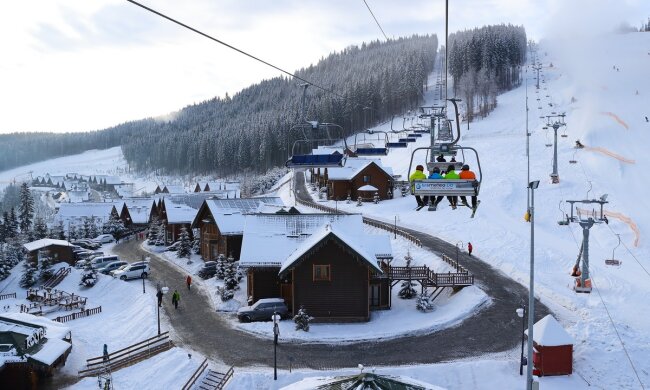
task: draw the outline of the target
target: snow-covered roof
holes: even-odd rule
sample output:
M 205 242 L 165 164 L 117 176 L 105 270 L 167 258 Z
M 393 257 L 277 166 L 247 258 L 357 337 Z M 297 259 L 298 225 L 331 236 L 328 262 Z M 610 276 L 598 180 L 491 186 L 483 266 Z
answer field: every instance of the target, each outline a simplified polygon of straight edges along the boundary
M 67 192 L 67 195 L 70 202 L 75 203 L 80 203 L 88 200 L 89 198 L 89 192 L 86 190 L 72 190 Z
M 116 207 L 121 207 L 121 202 L 85 202 L 83 203 L 62 203 L 59 208 L 57 218 L 63 219 L 73 217 L 96 217 L 101 219 L 109 217 L 114 206 Z
M 379 190 L 375 187 L 371 185 L 365 185 L 359 188 L 358 187 L 358 191 L 376 191 Z
M 354 158 L 348 158 L 346 161 L 345 166 L 341 167 L 334 167 L 328 168 L 328 180 L 350 180 L 357 176 L 360 172 L 373 162 L 388 175 L 392 177 L 392 169 L 383 166 L 380 159 Z
M 132 223 L 139 224 L 144 224 L 148 223 L 151 210 L 154 200 L 151 198 L 136 198 L 130 199 L 126 198 L 128 199 L 124 199 L 124 203 L 122 207 L 127 209 L 131 218 Z
M 543 346 L 557 346 L 570 345 L 574 344 L 574 340 L 558 322 L 553 316 L 549 314 L 533 325 L 533 339 L 536 344 Z M 524 333 L 528 336 L 528 329 L 526 329 Z
M 10 312 L 0 314 L 0 322 L 6 325 L 6 322 L 2 322 L 3 319 L 9 319 L 26 323 L 36 326 L 45 327 L 46 329 L 46 337 L 51 338 L 64 339 L 70 332 L 70 328 L 61 323 L 57 322 L 45 317 L 24 313 Z
M 41 239 L 31 242 L 24 244 L 24 247 L 30 252 L 54 245 L 59 246 L 74 246 L 67 241 L 45 238 L 46 239 Z
M 40 349 L 29 357 L 44 364 L 50 366 L 69 349 L 73 346 L 71 344 L 63 340 L 55 338 L 47 338 L 42 345 Z
M 234 212 L 249 213 L 256 212 L 262 204 L 285 206 L 280 197 L 260 197 L 258 198 L 249 198 L 241 199 L 243 198 L 231 199 L 210 199 L 206 200 L 208 206 L 213 216 L 219 213 L 230 213 Z
M 165 205 L 167 224 L 192 223 L 197 214 L 198 210 L 183 204 L 178 204 L 168 201 L 164 203 Z
M 164 198 L 169 199 L 174 203 L 179 204 L 183 204 L 198 210 L 206 199 L 210 199 L 215 197 L 219 197 L 218 194 L 211 192 L 203 192 L 199 193 L 193 192 L 194 193 L 179 194 L 169 195 Z
M 185 188 L 181 185 L 165 185 L 164 189 L 163 187 L 163 192 L 166 192 L 172 194 L 183 194 L 187 192 Z
M 301 257 L 317 244 L 329 236 L 332 235 L 338 238 L 346 244 L 373 268 L 378 272 L 382 274 L 382 271 L 373 252 L 373 248 L 369 248 L 365 241 L 363 236 L 356 234 L 351 234 L 343 229 L 328 225 L 321 227 L 301 243 L 282 264 L 280 271 L 281 273 L 288 269 L 292 268 L 298 261 Z
M 392 251 L 389 238 L 385 235 L 367 235 L 363 233 L 364 229 L 361 215 L 348 214 L 252 214 L 246 216 L 244 232 L 240 258 L 240 265 L 249 267 L 258 266 L 281 267 L 293 254 L 301 251 L 307 246 L 311 247 L 318 242 L 303 244 L 314 235 L 324 234 L 325 225 L 329 225 L 344 242 L 353 241 L 358 243 L 350 246 L 355 250 L 360 247 L 360 254 L 366 256 L 376 268 L 375 258 L 392 258 Z

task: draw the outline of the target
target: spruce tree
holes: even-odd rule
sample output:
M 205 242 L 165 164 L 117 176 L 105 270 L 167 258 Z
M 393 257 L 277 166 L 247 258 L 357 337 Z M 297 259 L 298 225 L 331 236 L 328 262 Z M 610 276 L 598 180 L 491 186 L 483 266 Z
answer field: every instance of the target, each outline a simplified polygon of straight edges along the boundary
M 21 232 L 25 233 L 29 232 L 32 224 L 32 220 L 34 211 L 34 201 L 30 191 L 26 182 L 21 185 L 20 194 L 20 203 L 19 210 L 20 228 Z
M 237 266 L 233 257 L 229 257 L 225 263 L 224 272 L 224 285 L 227 289 L 232 290 L 237 290 L 239 287 L 239 281 L 237 275 Z
M 33 234 L 35 239 L 43 239 L 48 237 L 48 232 L 47 227 L 44 221 L 41 217 L 36 217 L 34 223 L 34 230 Z
M 224 279 L 225 275 L 226 267 L 226 261 L 227 261 L 224 255 L 223 254 L 219 254 L 216 261 L 216 271 L 215 275 L 217 279 Z
M 178 258 L 185 258 L 190 259 L 192 252 L 192 243 L 188 232 L 186 227 L 182 227 L 181 232 L 179 237 Z
M 54 260 L 51 254 L 48 250 L 41 250 L 38 254 L 39 261 L 38 265 L 39 273 L 39 277 L 42 281 L 46 281 L 51 278 L 53 274 L 52 267 Z
M 310 325 L 310 323 L 314 318 L 308 315 L 306 311 L 303 306 L 301 306 L 298 313 L 294 316 L 293 320 L 295 324 L 295 330 L 302 330 L 308 333 Z
M 192 245 L 192 252 L 195 254 L 200 254 L 200 240 L 197 233 L 196 235 L 195 233 L 194 239 Z
M 158 227 L 155 245 L 158 246 L 162 246 L 166 245 L 166 235 L 167 231 L 165 223 L 161 223 Z
M 89 234 L 86 238 L 94 239 L 95 238 L 99 235 L 99 230 L 96 222 L 94 217 L 90 217 L 89 220 L 89 228 L 88 232 Z
M 81 237 L 80 234 L 81 234 L 78 230 L 75 224 L 69 224 L 68 233 L 68 237 L 70 241 L 75 240 Z
M 19 282 L 19 285 L 24 288 L 28 288 L 34 286 L 37 280 L 36 275 L 37 268 L 30 259 L 29 259 L 24 262 L 23 269 L 24 267 L 23 274 Z
M 11 238 L 13 238 L 17 236 L 18 232 L 18 221 L 15 213 L 15 209 L 12 207 L 9 214 L 6 225 L 7 236 Z
M 117 241 L 124 236 L 126 232 L 126 229 L 122 221 L 117 214 L 111 213 L 108 221 L 102 225 L 102 233 L 107 234 L 111 234 Z
M 159 227 L 159 222 L 157 217 L 154 217 L 150 223 L 149 224 L 147 235 L 147 243 L 150 245 L 154 245 L 157 239 Z

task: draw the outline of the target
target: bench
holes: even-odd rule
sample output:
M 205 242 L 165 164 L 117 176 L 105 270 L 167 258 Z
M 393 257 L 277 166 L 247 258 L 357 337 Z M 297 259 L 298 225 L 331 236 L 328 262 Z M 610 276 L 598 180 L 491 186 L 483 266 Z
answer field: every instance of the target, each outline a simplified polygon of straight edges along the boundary
M 412 191 L 413 195 L 426 196 L 477 196 L 479 189 L 479 182 L 476 180 L 459 179 L 455 180 L 437 179 L 425 179 L 423 180 L 414 180 L 413 182 Z

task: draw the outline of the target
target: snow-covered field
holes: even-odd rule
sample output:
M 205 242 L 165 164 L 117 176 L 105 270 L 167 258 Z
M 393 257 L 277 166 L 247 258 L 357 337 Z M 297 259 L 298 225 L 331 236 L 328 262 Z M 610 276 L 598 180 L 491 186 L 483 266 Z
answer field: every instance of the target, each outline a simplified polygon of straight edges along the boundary
M 646 192 L 650 155 L 645 150 L 650 141 L 650 124 L 644 117 L 650 115 L 650 33 L 600 37 L 600 50 L 577 39 L 571 47 L 552 42 L 543 43 L 539 52 L 543 64 L 541 89 L 536 92 L 533 72 L 527 71 L 530 116 L 531 180 L 542 180 L 535 194 L 535 252 L 536 294 L 552 311 L 575 340 L 574 373 L 571 377 L 539 378 L 542 389 L 575 389 L 591 387 L 609 389 L 649 387 L 650 383 L 650 318 L 643 314 L 649 310 L 648 294 L 650 278 L 650 253 L 646 235 L 650 222 Z M 526 205 L 526 150 L 525 89 L 524 85 L 499 97 L 499 106 L 488 118 L 471 124 L 468 132 L 464 127 L 461 144 L 476 148 L 480 153 L 483 176 L 479 208 L 475 218 L 470 220 L 468 208 L 452 211 L 443 200 L 437 212 L 416 211 L 412 196 L 359 207 L 339 202 L 337 207 L 392 222 L 397 215 L 401 225 L 424 230 L 452 243 L 472 241 L 476 255 L 527 286 L 529 267 L 529 224 L 523 221 Z M 78 274 L 72 273 L 60 287 L 68 292 L 76 292 L 103 306 L 102 314 L 71 322 L 75 344 L 64 371 L 73 375 L 88 357 L 98 355 L 104 342 L 111 346 L 126 345 L 153 334 L 155 327 L 155 297 L 141 292 L 140 285 L 104 278 L 91 290 L 78 291 Z M 518 374 L 518 350 L 495 356 L 479 356 L 472 360 L 424 366 L 382 368 L 379 372 L 407 376 L 443 387 L 471 389 L 519 388 L 525 382 Z M 593 227 L 590 233 L 591 274 L 595 289 L 591 294 L 578 295 L 572 291 L 569 272 L 576 259 L 582 235 L 579 226 L 558 227 L 557 220 L 569 210 L 566 199 L 596 198 L 609 193 L 607 211 L 611 222 Z M 185 378 L 180 372 L 190 372 L 198 360 L 176 349 L 113 374 L 119 388 L 178 388 Z M 98 172 L 112 173 L 124 161 L 118 148 L 52 160 L 0 173 L 0 185 L 33 170 L 33 174 L 79 172 L 96 162 Z M 273 383 L 270 369 L 237 370 L 229 389 L 262 389 L 283 387 L 305 377 L 343 374 L 308 371 L 280 372 L 279 382 Z M 550 184 L 552 149 L 544 146 L 553 136 L 541 128 L 545 122 L 539 116 L 566 112 L 568 138 L 558 138 L 560 184 Z M 382 161 L 397 174 L 407 175 L 411 148 L 391 151 Z M 603 264 L 618 242 L 617 233 L 623 242 L 614 255 L 624 263 L 619 269 Z M 0 290 L 21 292 L 13 276 L 0 283 Z M 86 378 L 74 388 L 89 388 L 97 383 Z M 571 147 L 578 138 L 587 148 L 577 151 Z M 287 185 L 277 191 L 290 201 Z M 396 258 L 403 249 L 393 241 Z M 282 329 L 282 337 L 291 337 L 291 329 Z M 416 146 L 425 146 L 425 139 L 420 139 Z M 424 162 L 422 154 L 414 164 Z M 50 172 L 53 165 L 61 172 Z M 368 337 L 361 331 L 359 340 Z M 568 164 L 574 157 L 578 164 Z

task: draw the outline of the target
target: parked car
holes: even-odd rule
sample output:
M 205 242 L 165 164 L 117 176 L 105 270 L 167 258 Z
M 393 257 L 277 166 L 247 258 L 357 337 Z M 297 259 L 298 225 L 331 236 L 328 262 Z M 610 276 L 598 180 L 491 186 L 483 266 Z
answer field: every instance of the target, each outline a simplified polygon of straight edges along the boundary
M 116 270 L 123 266 L 128 265 L 128 262 L 121 260 L 117 261 L 114 261 L 102 266 L 98 268 L 97 267 L 97 271 L 107 275 L 112 271 Z
M 259 300 L 251 306 L 247 306 L 239 308 L 237 314 L 238 319 L 242 322 L 259 321 L 259 320 L 270 321 L 273 314 L 276 312 L 283 318 L 289 318 L 289 312 L 283 298 L 266 298 Z
M 112 255 L 110 256 L 100 256 L 93 259 L 92 259 L 90 263 L 92 268 L 97 269 L 103 267 L 112 262 L 120 260 L 118 256 Z
M 198 274 L 201 278 L 206 279 L 213 277 L 216 273 L 217 263 L 216 261 L 208 261 L 204 263 L 203 268 L 199 269 Z
M 148 262 L 138 262 L 128 265 L 122 269 L 114 271 L 111 273 L 113 276 L 122 280 L 133 279 L 137 278 L 148 277 L 150 270 Z
M 180 245 L 180 241 L 177 241 L 172 244 L 166 247 L 166 251 L 177 251 L 179 249 Z
M 86 249 L 95 250 L 101 247 L 100 243 L 85 239 L 77 239 L 79 240 L 74 240 L 70 242 L 73 244 L 79 246 Z
M 112 234 L 101 234 L 99 235 L 92 240 L 95 242 L 102 243 L 110 243 L 115 241 L 115 239 Z

